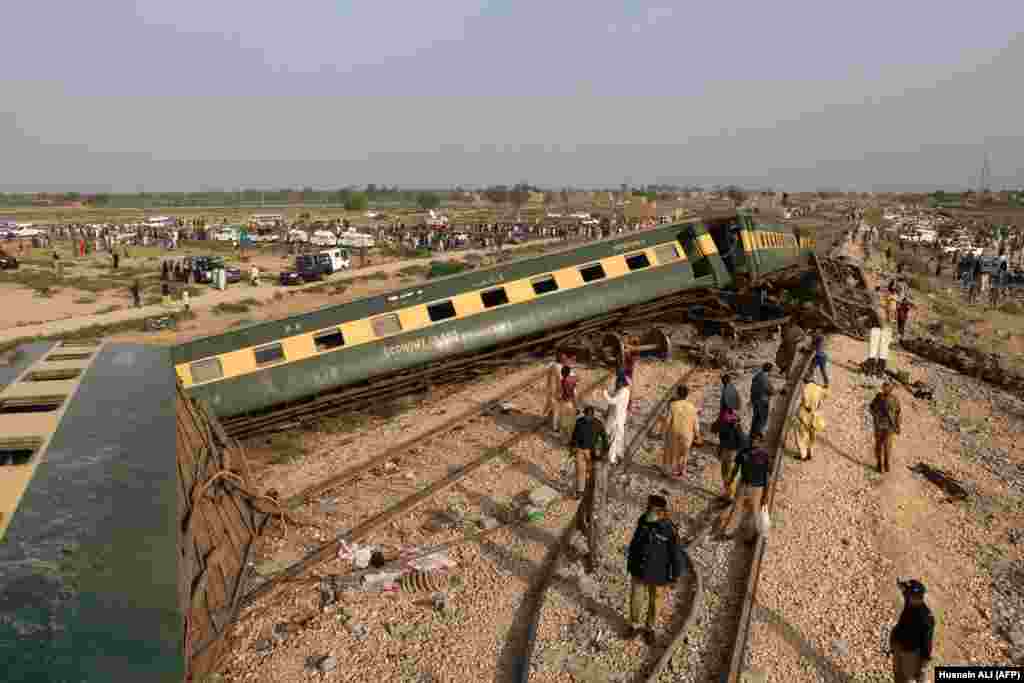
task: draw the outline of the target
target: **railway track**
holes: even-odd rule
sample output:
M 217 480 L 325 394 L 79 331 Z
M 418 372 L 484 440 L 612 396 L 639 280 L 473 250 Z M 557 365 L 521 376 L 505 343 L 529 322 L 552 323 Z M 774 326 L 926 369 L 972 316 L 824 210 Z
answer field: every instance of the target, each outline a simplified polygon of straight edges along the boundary
M 620 671 L 608 680 L 653 683 L 663 679 L 662 673 L 673 664 L 690 671 L 684 680 L 739 683 L 745 664 L 752 607 L 754 603 L 766 541 L 760 535 L 753 546 L 737 541 L 724 561 L 711 568 L 704 567 L 697 553 L 721 523 L 726 512 L 712 500 L 695 516 L 685 539 L 689 581 L 683 581 L 674 590 L 689 594 L 680 599 L 668 635 L 641 657 L 635 670 L 627 674 Z M 771 510 L 784 456 L 787 428 L 800 396 L 802 380 L 810 367 L 814 355 L 808 352 L 796 362 L 787 380 L 786 399 L 776 403 L 771 419 L 770 446 L 774 465 L 764 499 Z M 533 671 L 539 668 L 535 655 L 538 628 L 545 602 L 575 530 L 575 523 L 569 525 L 553 551 L 535 585 L 532 612 L 519 668 L 514 677 L 515 683 L 527 683 Z M 628 470 L 649 426 L 662 411 L 674 391 L 672 386 L 653 408 L 630 444 L 623 463 L 623 471 Z M 846 265 L 827 258 L 828 266 L 816 262 L 825 292 L 840 279 L 851 275 L 863 284 L 863 273 L 847 273 Z M 828 316 L 836 322 L 850 318 L 849 305 L 834 301 L 828 293 Z M 677 652 L 698 619 L 702 630 L 696 649 L 690 648 L 680 657 Z
M 473 447 L 477 452 L 484 451 L 480 455 L 457 464 L 443 461 L 434 469 L 448 470 L 448 474 L 430 479 L 428 483 L 420 487 L 411 486 L 409 491 L 397 491 L 399 499 L 378 512 L 366 517 L 335 538 L 322 544 L 314 551 L 299 561 L 271 577 L 245 595 L 241 602 L 244 608 L 289 582 L 336 556 L 343 543 L 353 543 L 361 541 L 380 528 L 409 514 L 418 507 L 489 464 L 509 459 L 509 453 L 518 443 L 540 431 L 550 417 L 544 416 L 539 418 L 527 419 L 521 427 L 512 430 L 513 434 L 497 445 Z M 609 373 L 598 372 L 598 378 L 581 389 L 580 396 L 585 396 L 607 383 Z M 473 438 L 466 429 L 457 436 L 460 441 L 471 442 Z M 420 463 L 441 459 L 425 453 Z M 360 465 L 360 473 L 370 469 Z M 379 455 L 375 462 L 381 462 Z
M 737 682 L 742 668 L 750 617 L 750 608 L 754 598 L 764 547 L 763 537 L 753 547 L 737 541 L 728 553 L 727 561 L 712 572 L 703 566 L 697 551 L 708 541 L 726 511 L 712 500 L 695 514 L 685 538 L 689 580 L 683 580 L 673 588 L 677 608 L 672 616 L 670 631 L 643 655 L 630 675 L 616 680 L 650 683 L 658 681 L 668 665 L 676 659 L 677 668 L 691 665 L 695 668 L 688 680 Z M 534 652 L 538 645 L 534 642 L 546 600 L 569 548 L 576 524 L 570 524 L 535 584 L 535 611 L 531 616 L 528 640 L 521 658 L 523 664 L 514 679 L 518 683 L 528 682 L 532 671 L 539 668 Z M 766 498 L 770 506 L 783 455 L 785 428 L 791 411 L 800 394 L 799 385 L 810 363 L 810 355 L 797 364 L 787 383 L 787 400 L 778 402 L 773 415 L 770 448 L 773 454 L 775 465 Z M 649 424 L 662 412 L 667 399 L 674 391 L 674 385 L 648 414 L 644 425 L 637 433 L 624 462 L 623 470 L 640 466 L 631 464 Z M 698 618 L 705 636 L 701 644 L 706 651 L 696 654 L 688 652 L 681 663 L 675 654 Z

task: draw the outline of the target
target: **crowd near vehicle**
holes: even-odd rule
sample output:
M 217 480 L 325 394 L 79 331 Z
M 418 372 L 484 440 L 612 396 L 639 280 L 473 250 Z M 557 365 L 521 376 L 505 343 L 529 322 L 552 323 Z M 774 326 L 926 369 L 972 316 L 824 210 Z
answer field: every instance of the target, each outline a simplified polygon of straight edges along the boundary
M 808 266 L 815 240 L 778 226 L 754 224 L 750 218 L 734 212 L 657 228 L 435 280 L 289 317 L 183 343 L 172 349 L 173 364 L 188 394 L 207 400 L 217 416 L 238 416 L 433 364 L 451 357 L 482 352 L 617 310 L 688 291 L 733 289 L 737 282 L 759 283 Z M 306 271 L 317 272 L 310 256 Z

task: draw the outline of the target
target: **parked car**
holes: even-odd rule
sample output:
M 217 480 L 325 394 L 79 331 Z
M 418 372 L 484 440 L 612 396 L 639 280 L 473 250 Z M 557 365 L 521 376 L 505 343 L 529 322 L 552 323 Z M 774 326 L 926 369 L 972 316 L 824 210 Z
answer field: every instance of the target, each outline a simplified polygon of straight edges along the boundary
M 14 256 L 0 255 L 0 270 L 11 270 L 19 268 L 19 262 Z
M 334 233 L 326 230 L 316 230 L 310 239 L 310 243 L 314 245 L 332 247 L 338 245 L 338 238 Z
M 296 270 L 305 282 L 320 281 L 325 274 L 329 273 L 328 269 L 329 265 L 318 259 L 313 255 L 301 255 L 296 257 Z

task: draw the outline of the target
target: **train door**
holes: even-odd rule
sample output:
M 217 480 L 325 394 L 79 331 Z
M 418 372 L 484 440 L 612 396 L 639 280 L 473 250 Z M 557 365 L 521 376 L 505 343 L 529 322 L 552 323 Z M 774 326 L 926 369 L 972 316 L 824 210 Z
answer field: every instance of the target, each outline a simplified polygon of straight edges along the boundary
M 742 249 L 739 243 L 739 224 L 736 218 L 730 218 L 707 221 L 704 226 L 713 241 L 730 276 L 734 276 L 738 265 L 742 265 Z
M 717 282 L 716 271 L 711 259 L 712 255 L 705 252 L 701 245 L 697 229 L 693 226 L 689 226 L 677 235 L 677 240 L 683 249 L 693 272 L 693 276 L 697 284 L 712 285 Z
M 742 248 L 742 262 L 745 266 L 745 269 L 751 279 L 756 279 L 761 274 L 761 264 L 760 255 L 757 247 L 756 236 L 757 226 L 751 216 L 745 215 L 740 215 L 740 241 Z

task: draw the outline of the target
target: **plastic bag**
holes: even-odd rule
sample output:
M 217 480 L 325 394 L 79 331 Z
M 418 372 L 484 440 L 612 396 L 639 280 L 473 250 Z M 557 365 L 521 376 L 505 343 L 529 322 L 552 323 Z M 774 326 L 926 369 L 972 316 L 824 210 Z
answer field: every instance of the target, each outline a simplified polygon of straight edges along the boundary
M 762 506 L 755 516 L 755 526 L 759 535 L 766 537 L 771 527 L 771 520 L 767 505 L 762 505 Z

